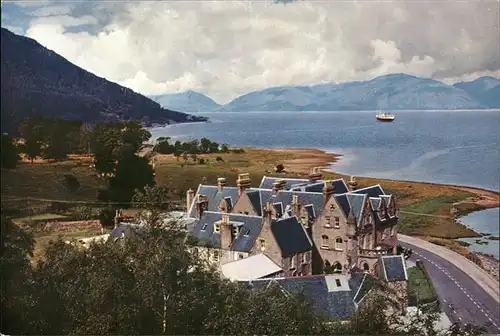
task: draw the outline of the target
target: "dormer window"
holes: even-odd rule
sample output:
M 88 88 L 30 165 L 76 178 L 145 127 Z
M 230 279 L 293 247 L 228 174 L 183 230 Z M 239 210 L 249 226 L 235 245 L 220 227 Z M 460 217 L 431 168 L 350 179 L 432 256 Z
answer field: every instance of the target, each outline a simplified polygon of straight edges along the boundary
M 239 234 L 240 228 L 241 227 L 235 226 L 233 228 L 233 235 L 236 236 Z
M 250 232 L 250 229 L 246 229 L 244 233 L 245 236 L 249 236 Z
M 205 231 L 207 227 L 207 226 L 206 222 L 205 225 L 204 223 L 201 229 L 201 231 Z
M 214 233 L 220 233 L 220 223 L 215 223 L 214 226 Z

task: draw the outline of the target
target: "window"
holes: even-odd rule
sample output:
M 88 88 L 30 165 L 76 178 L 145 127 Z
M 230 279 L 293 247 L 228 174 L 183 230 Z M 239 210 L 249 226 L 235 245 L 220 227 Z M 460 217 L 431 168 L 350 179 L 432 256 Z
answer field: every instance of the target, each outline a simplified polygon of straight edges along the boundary
M 244 259 L 244 255 L 242 253 L 238 253 L 238 259 Z
M 201 231 L 205 231 L 207 226 L 207 224 L 203 224 L 202 229 L 201 227 Z
M 369 267 L 368 263 L 364 262 L 363 265 L 363 270 L 365 271 L 369 271 Z
M 240 227 L 236 226 L 234 226 L 233 229 L 233 235 L 236 236 L 238 235 L 240 231 Z
M 343 249 L 343 239 L 341 237 L 337 237 L 335 243 L 335 249 L 338 250 L 342 251 Z
M 336 209 L 335 205 L 333 204 L 331 204 L 330 207 L 330 211 L 332 211 Z
M 301 262 L 302 264 L 306 264 L 307 262 L 307 252 L 306 252 L 302 254 L 301 257 Z
M 247 211 L 244 212 L 245 215 L 249 215 L 249 212 Z
M 321 248 L 323 248 L 328 249 L 329 247 L 329 240 L 328 236 L 324 235 L 322 237 L 322 241 Z
M 250 229 L 246 229 L 244 233 L 245 236 L 248 236 L 250 233 Z
M 332 269 L 332 273 L 342 273 L 342 266 L 340 262 L 337 261 L 333 264 Z
M 266 246 L 265 245 L 265 240 L 263 239 L 259 239 L 259 246 L 261 250 L 265 250 Z
M 340 226 L 340 218 L 338 217 L 334 217 L 335 224 L 335 228 L 339 228 Z
M 341 287 L 341 283 L 340 279 L 335 279 L 335 280 L 337 287 Z
M 328 227 L 332 226 L 331 225 L 331 217 L 329 216 L 325 216 L 325 220 L 326 222 L 325 226 Z
M 367 217 L 367 224 L 373 224 L 373 218 L 371 214 L 368 214 Z
M 290 257 L 290 269 L 295 269 L 296 267 L 296 259 L 297 257 L 298 256 L 294 255 Z
M 220 225 L 219 223 L 215 223 L 214 226 L 214 231 L 215 233 L 219 233 L 220 231 Z
M 214 250 L 213 253 L 213 261 L 215 262 L 219 262 L 219 252 L 218 250 Z

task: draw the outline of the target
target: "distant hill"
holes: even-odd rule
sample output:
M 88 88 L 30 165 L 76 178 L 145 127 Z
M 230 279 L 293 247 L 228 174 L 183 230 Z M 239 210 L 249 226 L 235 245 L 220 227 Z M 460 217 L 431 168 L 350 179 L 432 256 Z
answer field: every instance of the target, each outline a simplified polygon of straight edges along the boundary
M 189 91 L 179 93 L 167 94 L 152 96 L 150 98 L 159 103 L 162 107 L 187 112 L 210 112 L 215 111 L 222 106 L 218 104 L 213 100 L 204 94 L 189 90 Z
M 489 76 L 483 76 L 469 82 L 462 82 L 454 84 L 453 86 L 461 89 L 465 91 L 483 105 L 490 108 L 500 108 L 500 79 Z
M 288 86 L 269 88 L 240 96 L 220 108 L 220 111 L 321 111 L 346 110 L 376 110 L 380 109 L 389 110 L 434 109 L 480 109 L 489 107 L 461 88 L 449 85 L 432 79 L 422 78 L 404 74 L 390 74 L 366 81 L 350 82 L 339 84 L 324 84 L 308 86 Z
M 131 90 L 86 71 L 71 63 L 56 53 L 44 47 L 32 39 L 15 34 L 1 27 L 1 128 L 3 132 L 8 131 L 15 132 L 19 121 L 34 113 L 68 119 L 77 119 L 92 123 L 106 121 L 136 119 L 148 124 L 199 121 L 206 119 L 166 109 L 150 99 Z

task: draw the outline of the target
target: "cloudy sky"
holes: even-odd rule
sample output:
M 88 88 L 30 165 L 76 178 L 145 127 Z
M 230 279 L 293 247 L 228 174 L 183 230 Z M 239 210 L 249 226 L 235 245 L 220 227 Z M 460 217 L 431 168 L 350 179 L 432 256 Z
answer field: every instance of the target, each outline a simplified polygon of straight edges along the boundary
M 2 1 L 2 26 L 16 33 L 31 37 L 84 69 L 147 95 L 185 91 L 189 89 L 205 93 L 220 103 L 225 103 L 241 94 L 271 86 L 333 82 L 369 79 L 382 74 L 402 72 L 452 82 L 471 79 L 481 75 L 500 76 L 500 1 L 476 0 L 361 1 L 319 0 L 301 1 L 231 1 L 225 0 L 118 2 L 88 1 L 84 2 L 40 1 Z

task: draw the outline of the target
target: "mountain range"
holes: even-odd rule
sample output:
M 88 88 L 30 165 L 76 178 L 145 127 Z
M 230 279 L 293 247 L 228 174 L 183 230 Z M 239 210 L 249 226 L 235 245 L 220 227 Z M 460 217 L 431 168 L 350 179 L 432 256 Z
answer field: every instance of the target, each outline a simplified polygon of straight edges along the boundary
M 1 128 L 2 132 L 11 132 L 15 133 L 21 120 L 34 114 L 71 119 L 77 119 L 89 123 L 132 119 L 139 120 L 148 125 L 156 123 L 163 124 L 182 122 L 203 121 L 207 118 L 198 117 L 164 108 L 152 100 L 127 88 L 99 77 L 75 65 L 56 53 L 44 47 L 33 39 L 17 35 L 1 27 Z
M 191 91 L 180 93 L 159 95 L 153 98 L 164 107 L 192 112 L 241 111 L 309 111 L 362 110 L 444 110 L 467 109 L 483 109 L 500 108 L 500 79 L 487 76 L 478 78 L 472 81 L 449 85 L 439 81 L 427 78 L 421 78 L 405 74 L 389 74 L 365 81 L 348 82 L 339 84 L 323 84 L 308 86 L 290 86 L 274 87 L 248 93 L 238 97 L 227 104 L 221 106 L 204 94 Z

